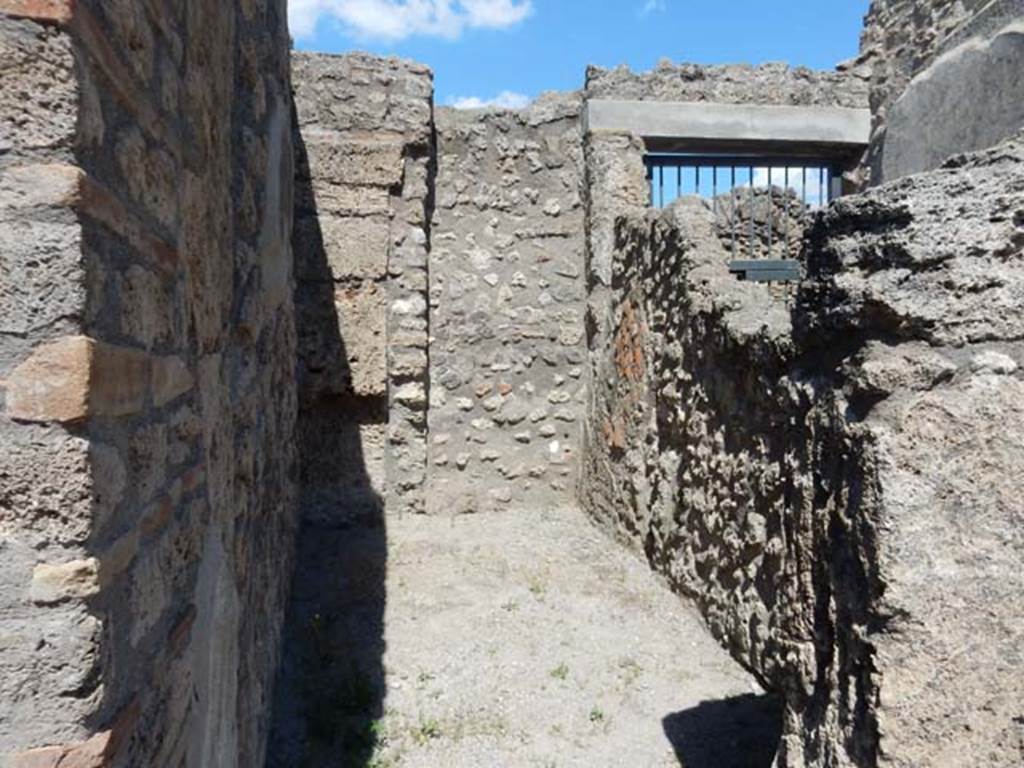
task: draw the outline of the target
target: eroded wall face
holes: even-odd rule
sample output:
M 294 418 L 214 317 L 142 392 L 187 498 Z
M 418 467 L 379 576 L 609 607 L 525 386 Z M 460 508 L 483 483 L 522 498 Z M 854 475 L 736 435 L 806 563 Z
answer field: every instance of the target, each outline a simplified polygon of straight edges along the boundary
M 267 691 L 276 661 L 294 523 L 294 339 L 290 248 L 292 171 L 285 7 L 283 2 L 110 3 L 0 2 L 0 233 L 5 319 L 0 330 L 0 376 L 5 380 L 0 463 L 0 601 L 0 752 L 18 765 L 261 765 L 267 726 Z
M 599 401 L 607 384 L 605 367 L 613 344 L 616 324 L 616 297 L 620 290 L 615 264 L 621 248 L 616 231 L 616 220 L 626 212 L 636 212 L 649 204 L 649 193 L 643 164 L 644 144 L 640 138 L 627 134 L 592 130 L 584 138 L 586 223 L 587 337 L 591 386 L 585 421 L 583 455 L 584 472 L 580 492 L 592 513 L 611 523 L 616 519 L 618 499 L 604 503 L 598 498 L 606 492 L 615 497 L 615 481 L 611 472 L 622 435 L 610 433 L 607 415 Z M 635 73 L 625 67 L 612 69 L 588 68 L 585 98 L 665 101 L 738 103 L 861 108 L 867 105 L 869 72 L 856 65 L 834 72 L 821 72 L 778 64 L 707 66 L 664 62 L 651 72 Z
M 296 117 L 295 140 L 297 161 L 294 248 L 296 256 L 299 353 L 300 440 L 304 518 L 316 523 L 343 523 L 379 513 L 386 501 L 388 512 L 423 512 L 427 454 L 427 313 L 429 222 L 433 191 L 432 73 L 418 64 L 357 54 L 340 56 L 293 54 Z
M 430 435 L 429 498 L 431 511 L 442 513 L 480 511 L 517 505 L 550 506 L 572 501 L 585 385 L 583 311 L 585 297 L 582 265 L 583 212 L 580 194 L 582 159 L 578 96 L 548 97 L 521 112 L 462 112 L 441 109 L 438 115 L 438 174 L 430 259 Z
M 874 119 L 871 151 L 868 157 L 873 184 L 935 168 L 953 154 L 984 149 L 1015 134 L 1024 123 L 1024 82 L 1019 74 L 1024 66 L 1024 2 L 1018 0 L 938 0 L 909 2 L 874 0 L 866 18 L 861 43 L 861 61 L 871 70 L 871 105 Z
M 652 71 L 636 73 L 624 66 L 610 69 L 594 66 L 587 67 L 585 98 L 647 101 L 710 102 L 729 104 L 749 104 L 864 108 L 868 94 L 868 71 L 847 65 L 834 71 L 815 70 L 778 63 L 755 65 L 742 64 L 704 65 L 691 63 L 677 64 L 664 59 Z
M 102 695 L 95 683 L 103 625 L 82 600 L 35 603 L 30 593 L 38 564 L 82 562 L 86 574 L 97 571 L 94 561 L 85 566 L 94 515 L 103 512 L 102 500 L 108 496 L 93 481 L 88 437 L 55 424 L 15 422 L 10 415 L 10 386 L 4 390 L 4 411 L 0 426 L 0 582 L 0 632 L 5 639 L 0 667 L 0 753 L 80 739 L 88 734 L 83 722 L 98 708 Z M 80 87 L 76 75 L 73 41 L 53 25 L 0 16 L 0 175 L 0 294 L 5 312 L 0 324 L 0 376 L 5 380 L 40 346 L 79 332 L 85 315 L 87 298 L 82 227 L 61 191 L 74 192 L 77 175 L 72 167 Z M 50 169 L 48 189 L 37 189 L 41 169 Z M 82 407 L 81 393 L 67 408 L 72 413 Z M 124 487 L 123 467 L 119 467 L 115 488 Z M 79 696 L 57 696 L 59 692 L 79 690 Z
M 711 212 L 698 201 L 687 201 L 660 213 L 635 213 L 618 219 L 612 276 L 611 332 L 595 375 L 592 436 L 605 450 L 586 455 L 580 500 L 596 520 L 639 551 L 680 592 L 694 600 L 715 636 L 771 690 L 782 693 L 787 705 L 786 737 L 777 765 L 871 765 L 861 742 L 870 743 L 873 725 L 858 692 L 845 700 L 832 699 L 831 687 L 852 691 L 871 682 L 856 672 L 865 657 L 863 647 L 837 627 L 837 617 L 821 606 L 834 598 L 845 621 L 848 598 L 870 600 L 872 584 L 863 569 L 866 548 L 835 537 L 829 494 L 841 495 L 860 481 L 861 468 L 845 457 L 850 449 L 825 417 L 819 425 L 811 415 L 816 391 L 802 375 L 790 373 L 797 366 L 789 307 L 768 285 L 741 283 L 728 273 L 729 251 L 716 233 Z M 835 479 L 818 484 L 815 466 L 821 459 L 834 463 Z M 834 670 L 829 660 L 840 651 L 850 664 Z M 839 577 L 830 571 L 832 561 L 846 572 Z M 828 639 L 818 648 L 815 636 Z
M 911 177 L 831 207 L 815 224 L 806 243 L 811 269 L 795 315 L 798 349 L 835 350 L 854 343 L 832 367 L 838 374 L 832 412 L 845 433 L 860 437 L 866 450 L 854 463 L 873 481 L 833 497 L 846 519 L 844 535 L 875 538 L 862 559 L 876 569 L 879 588 L 869 606 L 866 639 L 877 682 L 878 764 L 898 766 L 1008 766 L 1024 760 L 1024 728 L 1019 715 L 1024 696 L 1018 647 L 1024 510 L 1019 501 L 1019 480 L 1024 462 L 1024 412 L 1021 408 L 1024 274 L 1024 134 L 960 160 L 943 169 Z M 861 519 L 860 532 L 850 523 Z
M 1015 257 L 1024 245 L 1024 158 L 1019 138 L 948 168 L 842 200 L 815 218 L 804 249 L 808 273 L 792 313 L 763 286 L 738 284 L 725 272 L 727 256 L 702 205 L 684 203 L 660 214 L 631 214 L 618 219 L 609 338 L 595 380 L 595 433 L 608 452 L 585 462 L 582 502 L 699 605 L 710 626 L 732 653 L 786 699 L 785 728 L 778 766 L 1003 766 L 1019 762 L 1024 750 L 1018 707 L 1024 700 L 1014 642 L 1015 594 L 1020 591 L 1021 509 L 1012 490 L 1024 459 L 1021 432 L 1020 272 Z

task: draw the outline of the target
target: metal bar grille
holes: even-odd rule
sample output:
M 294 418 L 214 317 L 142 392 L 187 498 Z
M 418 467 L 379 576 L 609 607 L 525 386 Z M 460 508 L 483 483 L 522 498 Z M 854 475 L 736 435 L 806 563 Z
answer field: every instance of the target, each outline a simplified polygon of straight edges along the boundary
M 744 265 L 755 259 L 785 260 L 794 257 L 802 229 L 801 221 L 806 212 L 825 205 L 841 193 L 841 173 L 828 159 L 805 156 L 731 154 L 666 154 L 651 153 L 645 156 L 651 204 L 656 207 L 663 207 L 684 196 L 698 196 L 710 200 L 719 234 L 728 245 L 734 259 L 744 259 Z

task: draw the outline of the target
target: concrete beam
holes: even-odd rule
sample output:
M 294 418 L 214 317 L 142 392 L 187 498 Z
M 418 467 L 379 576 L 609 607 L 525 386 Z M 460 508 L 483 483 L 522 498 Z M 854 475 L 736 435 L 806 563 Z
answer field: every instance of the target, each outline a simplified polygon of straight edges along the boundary
M 809 147 L 847 152 L 865 147 L 870 139 L 871 119 L 870 110 L 848 108 L 741 105 L 709 103 L 592 100 L 587 103 L 584 117 L 586 130 L 628 132 L 643 138 L 650 148 L 704 149 L 718 146 L 731 148 L 746 145 Z

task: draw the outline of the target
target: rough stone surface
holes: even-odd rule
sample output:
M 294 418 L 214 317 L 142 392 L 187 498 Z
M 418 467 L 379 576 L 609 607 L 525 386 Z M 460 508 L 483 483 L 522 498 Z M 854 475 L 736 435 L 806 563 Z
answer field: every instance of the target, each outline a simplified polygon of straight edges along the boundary
M 1019 138 L 936 171 L 837 202 L 815 218 L 804 247 L 808 273 L 792 312 L 765 287 L 732 282 L 706 206 L 683 202 L 663 213 L 620 218 L 613 276 L 613 331 L 595 381 L 594 448 L 587 452 L 582 494 L 591 515 L 637 547 L 676 587 L 696 600 L 717 637 L 786 702 L 784 735 L 776 761 L 779 766 L 1006 766 L 1024 759 L 1019 662 L 1015 594 L 1020 592 L 1021 510 L 1013 490 L 1024 460 L 1018 315 L 1024 146 Z
M 874 122 L 872 144 L 867 160 L 873 184 L 891 180 L 902 174 L 935 168 L 951 154 L 985 148 L 1014 134 L 1021 126 L 1019 100 L 1021 57 L 1016 39 L 1005 35 L 1006 26 L 1024 17 L 1023 0 L 933 0 L 929 2 L 903 2 L 899 0 L 873 0 L 865 21 L 858 64 L 871 72 L 870 99 Z M 886 157 L 891 140 L 895 157 Z M 936 89 L 939 81 L 946 83 L 946 88 Z
M 438 649 L 481 670 L 461 693 L 468 703 L 530 678 L 486 660 L 504 649 L 452 639 L 435 619 L 456 601 L 455 624 L 477 609 L 464 590 L 494 593 L 532 557 L 565 562 L 593 551 L 536 511 L 581 496 L 594 519 L 629 543 L 697 605 L 718 640 L 785 704 L 779 768 L 1006 766 L 1024 763 L 1020 643 L 1024 364 L 1024 136 L 974 155 L 949 154 L 995 142 L 1019 125 L 1020 0 L 875 0 L 858 60 L 826 73 L 779 66 L 660 65 L 648 74 L 590 68 L 583 94 L 547 95 L 523 111 L 434 112 L 431 71 L 414 63 L 365 55 L 288 57 L 285 1 L 0 0 L 0 652 L 0 763 L 19 767 L 260 766 L 265 759 L 271 692 L 299 517 L 302 548 L 281 690 L 305 701 L 276 719 L 274 747 L 317 736 L 328 764 L 391 728 L 410 765 L 519 759 L 540 713 L 561 713 L 516 689 L 510 730 L 438 738 L 437 729 L 472 727 L 461 704 L 422 722 L 384 709 L 385 685 L 405 707 L 425 707 L 402 665 Z M 759 193 L 738 239 L 751 254 L 803 238 L 805 280 L 797 292 L 735 281 L 725 270 L 732 225 L 695 199 L 651 215 L 639 138 L 580 128 L 587 98 L 862 107 L 870 89 L 875 115 L 871 168 L 893 175 L 925 170 L 807 216 L 779 191 Z M 719 751 L 693 756 L 663 722 L 675 750 L 605 724 L 597 705 L 566 720 L 612 738 L 583 745 L 573 758 L 591 765 L 615 749 L 637 760 L 727 764 Z M 419 644 L 384 667 L 385 624 Z M 604 673 L 576 651 L 585 691 L 602 692 Z M 529 654 L 558 649 L 545 625 L 530 624 Z M 472 552 L 436 543 L 462 519 Z M 529 754 L 545 763 L 565 745 L 542 736 Z M 615 585 L 585 579 L 572 600 Z M 516 633 L 504 604 L 491 630 Z M 330 616 L 316 612 L 322 585 L 332 602 Z M 389 525 L 412 549 L 389 548 Z
M 869 73 L 861 66 L 845 66 L 834 72 L 821 72 L 779 64 L 707 66 L 674 63 L 664 60 L 650 73 L 634 73 L 625 66 L 610 70 L 592 66 L 587 69 L 584 99 L 612 99 L 697 102 L 712 101 L 719 103 L 863 108 L 867 102 Z M 585 167 L 584 195 L 586 226 L 585 270 L 588 290 L 586 324 L 589 355 L 588 378 L 596 384 L 604 348 L 609 344 L 612 273 L 616 239 L 614 222 L 621 213 L 648 205 L 650 194 L 643 163 L 644 143 L 640 138 L 626 133 L 590 131 L 584 139 Z M 584 425 L 583 452 L 596 438 L 596 426 L 589 417 Z M 597 386 L 591 386 L 591 398 Z
M 0 754 L 16 765 L 104 766 L 181 765 L 255 766 L 261 764 L 269 717 L 265 701 L 274 668 L 294 535 L 294 334 L 290 251 L 292 167 L 285 2 L 56 2 L 8 0 L 0 6 L 0 290 L 6 315 L 0 323 L 0 379 L 6 381 L 0 423 Z
M 726 104 L 749 104 L 861 108 L 865 106 L 868 94 L 867 72 L 862 69 L 827 71 L 812 70 L 804 67 L 791 67 L 783 63 L 770 63 L 754 66 L 743 64 L 706 66 L 692 63 L 675 63 L 669 60 L 663 60 L 650 72 L 635 73 L 625 66 L 609 69 L 594 66 L 588 67 L 586 75 L 586 98 L 651 101 L 715 102 Z
M 429 207 L 433 195 L 432 76 L 428 69 L 414 63 L 359 54 L 340 56 L 294 54 L 296 179 L 294 247 L 298 282 L 295 298 L 299 320 L 300 447 L 303 465 L 303 515 L 322 524 L 378 515 L 386 499 L 389 512 L 423 512 L 427 454 L 426 410 Z
M 953 154 L 989 147 L 1024 127 L 1024 26 L 1024 22 L 1017 21 L 1000 30 L 990 38 L 974 38 L 945 53 L 911 82 L 904 93 L 888 110 L 886 139 L 882 162 L 882 179 L 889 180 L 936 167 Z
M 506 507 L 514 498 L 519 502 L 572 498 L 585 389 L 583 240 L 582 157 L 579 96 L 548 96 L 524 111 L 438 111 L 438 184 L 430 258 L 430 433 L 429 500 L 433 512 L 474 511 Z

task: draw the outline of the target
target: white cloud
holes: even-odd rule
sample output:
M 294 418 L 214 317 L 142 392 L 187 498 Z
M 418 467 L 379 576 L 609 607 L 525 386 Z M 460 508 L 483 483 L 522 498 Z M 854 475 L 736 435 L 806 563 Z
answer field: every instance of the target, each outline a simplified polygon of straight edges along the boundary
M 468 26 L 482 28 L 502 28 L 515 25 L 519 23 L 532 13 L 532 3 L 528 0 L 523 1 L 511 0 L 461 0 L 461 4 L 464 8 L 468 17 Z
M 503 91 L 495 97 L 490 99 L 484 99 L 475 96 L 469 97 L 455 97 L 448 100 L 447 104 L 457 109 L 476 109 L 490 107 L 508 109 L 520 109 L 526 107 L 532 100 L 524 94 L 508 91 Z
M 317 24 L 323 19 L 334 19 L 355 36 L 364 39 L 396 41 L 415 36 L 429 36 L 456 39 L 467 29 L 497 29 L 509 27 L 521 22 L 533 12 L 532 0 L 289 0 L 289 22 L 292 35 L 297 38 L 305 38 L 314 34 Z
M 646 0 L 640 11 L 640 16 L 646 16 L 656 11 L 666 11 L 666 0 Z

